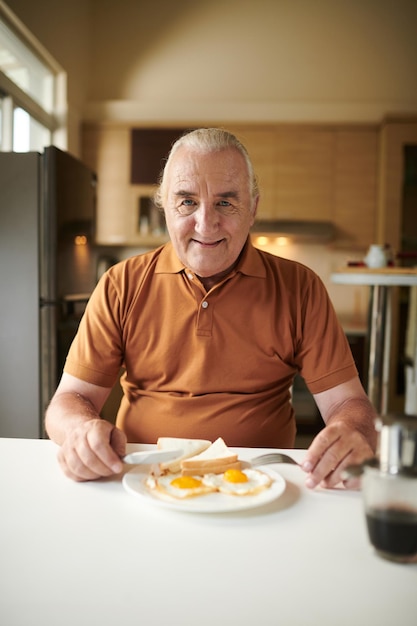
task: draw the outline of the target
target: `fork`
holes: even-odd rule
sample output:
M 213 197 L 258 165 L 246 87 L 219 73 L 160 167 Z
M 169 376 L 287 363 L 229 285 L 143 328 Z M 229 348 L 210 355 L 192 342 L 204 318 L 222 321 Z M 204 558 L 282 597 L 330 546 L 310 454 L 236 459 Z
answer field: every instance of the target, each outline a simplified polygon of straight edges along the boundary
M 255 467 L 263 465 L 278 463 L 282 463 L 293 464 L 299 466 L 301 465 L 291 457 L 285 454 L 281 453 L 267 453 L 254 458 L 250 462 L 252 467 Z

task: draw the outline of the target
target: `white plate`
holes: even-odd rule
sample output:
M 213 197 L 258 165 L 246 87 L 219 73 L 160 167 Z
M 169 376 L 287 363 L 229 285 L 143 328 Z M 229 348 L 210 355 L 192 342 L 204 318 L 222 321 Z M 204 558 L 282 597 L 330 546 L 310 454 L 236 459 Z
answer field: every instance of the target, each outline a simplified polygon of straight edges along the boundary
M 203 513 L 215 513 L 240 511 L 259 507 L 273 501 L 283 494 L 286 484 L 284 478 L 272 470 L 262 468 L 263 472 L 271 476 L 273 482 L 271 486 L 257 494 L 249 496 L 239 496 L 227 495 L 219 492 L 178 500 L 152 492 L 146 487 L 145 483 L 148 473 L 144 468 L 137 467 L 124 475 L 123 480 L 123 485 L 127 492 L 153 504 L 167 508 L 186 512 Z

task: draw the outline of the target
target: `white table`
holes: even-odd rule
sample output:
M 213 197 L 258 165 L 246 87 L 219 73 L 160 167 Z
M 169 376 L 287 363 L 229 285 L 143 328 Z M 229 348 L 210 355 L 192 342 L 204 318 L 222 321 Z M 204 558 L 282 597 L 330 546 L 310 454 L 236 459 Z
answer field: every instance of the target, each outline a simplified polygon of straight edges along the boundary
M 365 624 L 415 626 L 417 614 L 417 565 L 400 565 L 383 560 L 374 554 L 367 537 L 360 492 L 308 490 L 304 487 L 304 473 L 296 466 L 275 466 L 287 480 L 286 490 L 280 498 L 260 509 L 231 514 L 192 514 L 162 509 L 126 493 L 119 477 L 87 483 L 73 483 L 62 474 L 56 461 L 56 447 L 52 442 L 43 440 L 0 439 L 0 623 L 5 626 L 73 626 L 129 624 L 191 626 L 233 625 L 246 626 L 317 626 Z M 239 457 L 249 459 L 259 450 L 241 449 Z M 294 458 L 303 459 L 304 451 L 292 451 Z M 129 445 L 129 451 L 150 446 Z
M 417 285 L 417 268 L 395 268 L 387 267 L 379 269 L 357 268 L 350 268 L 331 274 L 331 280 L 335 283 L 353 285 L 367 285 L 371 287 L 371 302 L 369 336 L 369 352 L 367 393 L 377 412 L 383 415 L 387 413 L 388 401 L 388 387 L 391 335 L 391 287 Z

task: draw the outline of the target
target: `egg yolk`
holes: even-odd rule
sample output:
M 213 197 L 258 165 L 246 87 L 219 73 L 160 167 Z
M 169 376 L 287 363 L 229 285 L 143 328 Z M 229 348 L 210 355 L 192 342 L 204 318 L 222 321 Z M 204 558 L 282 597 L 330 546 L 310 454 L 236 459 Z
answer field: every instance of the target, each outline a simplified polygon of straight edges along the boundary
M 192 489 L 198 487 L 202 485 L 202 481 L 191 476 L 181 476 L 172 480 L 170 484 L 175 487 L 182 489 Z
M 232 483 L 243 483 L 248 482 L 248 478 L 245 473 L 239 470 L 235 469 L 227 469 L 223 476 L 225 481 Z

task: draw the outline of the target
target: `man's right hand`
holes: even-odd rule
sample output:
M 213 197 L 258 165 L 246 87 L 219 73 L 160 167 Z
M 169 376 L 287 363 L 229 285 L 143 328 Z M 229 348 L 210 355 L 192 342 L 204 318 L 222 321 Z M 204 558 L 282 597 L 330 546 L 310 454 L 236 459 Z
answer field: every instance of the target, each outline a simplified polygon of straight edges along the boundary
M 72 479 L 79 481 L 92 480 L 121 472 L 123 467 L 120 457 L 124 456 L 126 447 L 126 437 L 123 432 L 108 421 L 100 417 L 100 412 L 112 389 L 85 382 L 67 373 L 63 373 L 60 383 L 47 409 L 45 417 L 45 427 L 50 438 L 61 447 L 58 453 L 58 460 L 65 474 Z
M 126 448 L 126 436 L 122 431 L 106 420 L 98 418 L 86 421 L 80 424 L 69 433 L 63 442 L 58 453 L 58 460 L 65 474 L 70 478 L 77 481 L 95 480 L 101 477 L 105 477 L 122 472 L 123 464 L 120 457 L 124 456 Z

